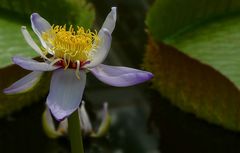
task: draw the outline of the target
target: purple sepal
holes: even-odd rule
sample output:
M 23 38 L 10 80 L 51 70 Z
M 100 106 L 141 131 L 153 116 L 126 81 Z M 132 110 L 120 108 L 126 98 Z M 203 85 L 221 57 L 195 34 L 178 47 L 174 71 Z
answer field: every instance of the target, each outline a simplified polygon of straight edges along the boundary
M 60 67 L 50 65 L 50 64 L 43 62 L 39 62 L 32 59 L 23 57 L 16 56 L 12 58 L 13 62 L 23 68 L 27 70 L 36 71 L 52 71 L 59 68 Z
M 109 66 L 101 64 L 96 67 L 91 69 L 89 69 L 99 80 L 107 84 L 118 87 L 123 87 L 135 85 L 146 81 L 152 78 L 153 76 L 153 74 L 149 72 L 135 69 L 126 67 L 114 66 Z
M 7 94 L 13 94 L 22 93 L 27 91 L 33 88 L 37 83 L 40 79 L 42 75 L 42 72 L 41 72 L 34 71 L 30 73 L 14 83 L 9 87 L 3 90 L 4 93 Z

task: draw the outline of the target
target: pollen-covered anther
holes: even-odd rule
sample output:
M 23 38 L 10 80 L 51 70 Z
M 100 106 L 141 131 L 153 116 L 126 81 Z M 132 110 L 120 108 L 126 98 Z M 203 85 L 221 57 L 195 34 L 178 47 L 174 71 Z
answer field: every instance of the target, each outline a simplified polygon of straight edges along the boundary
M 91 30 L 86 30 L 85 31 L 83 27 L 77 27 L 77 31 L 73 29 L 72 24 L 67 31 L 66 25 L 63 26 L 53 25 L 51 29 L 48 31 L 43 33 L 42 35 L 43 39 L 52 47 L 50 49 L 54 52 L 54 56 L 57 58 L 61 58 L 68 62 L 85 61 L 90 61 L 91 59 L 91 51 L 95 50 L 95 49 L 99 43 L 99 38 L 96 31 L 94 32 L 89 31 Z

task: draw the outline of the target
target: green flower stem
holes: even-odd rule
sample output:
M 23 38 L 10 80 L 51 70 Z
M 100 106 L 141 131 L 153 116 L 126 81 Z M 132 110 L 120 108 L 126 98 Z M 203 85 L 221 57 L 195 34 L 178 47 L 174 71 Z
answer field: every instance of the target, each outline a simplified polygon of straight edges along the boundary
M 68 119 L 68 131 L 71 145 L 71 149 L 72 153 L 84 153 L 84 151 L 82 139 L 81 128 L 78 112 L 78 110 L 77 110 L 73 113 L 72 113 Z

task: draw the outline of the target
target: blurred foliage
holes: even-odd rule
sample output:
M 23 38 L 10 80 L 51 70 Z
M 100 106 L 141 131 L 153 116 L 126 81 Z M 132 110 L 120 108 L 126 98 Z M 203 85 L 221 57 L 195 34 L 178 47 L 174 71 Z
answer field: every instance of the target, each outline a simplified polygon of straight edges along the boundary
M 181 32 L 193 28 L 197 25 L 202 23 L 213 19 L 217 20 L 220 17 L 227 15 L 234 15 L 240 11 L 240 1 L 236 0 L 201 0 L 197 1 L 191 0 L 156 0 L 154 4 L 151 7 L 149 11 L 146 19 L 146 23 L 152 35 L 156 40 L 161 41 L 164 39 L 177 35 Z
M 240 16 L 236 16 L 232 17 L 226 17 L 213 22 L 209 22 L 196 27 L 172 38 L 167 40 L 167 43 L 177 48 L 188 55 L 194 58 L 199 60 L 203 63 L 210 65 L 214 68 L 220 72 L 234 83 L 238 87 L 240 87 L 240 70 L 239 72 L 240 64 L 240 21 Z
M 214 123 L 222 125 L 229 129 L 236 130 L 240 130 L 240 110 L 240 91 L 239 93 L 240 77 L 239 69 L 240 63 L 240 44 L 239 46 L 240 30 L 239 14 L 240 8 L 240 1 L 236 0 L 229 1 L 225 0 L 218 1 L 216 0 L 202 0 L 197 2 L 193 0 L 185 0 L 181 1 L 173 0 L 156 0 L 149 12 L 146 20 L 149 30 L 150 38 L 145 60 L 145 66 L 155 74 L 154 84 L 154 88 L 161 92 L 164 96 L 170 99 L 172 103 L 180 107 L 181 109 L 195 114 L 199 117 Z M 161 43 L 162 41 L 166 44 Z
M 161 94 L 169 99 L 172 103 L 176 105 L 183 110 L 188 112 L 195 113 L 197 117 L 203 118 L 208 121 L 214 123 L 223 125 L 227 128 L 235 130 L 239 130 L 240 124 L 239 120 L 240 112 L 239 110 L 240 106 L 240 98 L 239 89 L 235 87 L 233 83 L 229 81 L 226 77 L 222 75 L 211 67 L 207 65 L 203 64 L 196 60 L 182 53 L 178 50 L 170 46 L 162 44 L 157 44 L 150 40 L 145 57 L 144 66 L 150 71 L 154 73 L 153 83 L 153 87 L 158 90 Z
M 25 93 L 20 94 L 8 95 L 3 94 L 5 93 L 0 92 L 0 117 L 2 117 L 9 114 L 14 111 L 19 110 L 23 107 L 39 101 L 39 100 L 43 99 L 42 102 L 45 102 L 45 98 L 49 87 L 50 77 L 50 73 L 47 73 L 42 76 L 42 78 L 36 87 L 30 91 Z M 13 65 L 4 69 L 0 69 L 1 78 L 0 83 L 0 91 L 3 91 L 3 89 L 16 81 L 30 72 L 25 70 L 15 65 Z
M 82 26 L 86 28 L 91 28 L 95 17 L 95 12 L 91 4 L 86 2 L 85 0 L 57 0 L 53 1 L 49 0 L 44 1 L 38 0 L 33 1 L 31 0 L 25 0 L 21 1 L 17 0 L 13 0 L 9 1 L 5 0 L 0 0 L 0 44 L 0 54 L 1 52 L 0 61 L 0 87 L 1 91 L 22 77 L 28 73 L 28 72 L 24 70 L 17 66 L 8 66 L 12 63 L 11 61 L 11 57 L 17 55 L 28 57 L 32 58 L 38 56 L 33 49 L 31 49 L 24 39 L 21 33 L 20 28 L 22 25 L 26 25 L 31 34 L 35 38 L 36 42 L 40 44 L 34 33 L 33 33 L 31 29 L 29 17 L 33 12 L 37 12 L 46 19 L 52 24 L 71 24 L 78 25 Z M 7 114 L 9 114 L 13 111 L 18 110 L 25 106 L 37 101 L 44 97 L 47 93 L 49 88 L 49 83 L 50 75 L 46 75 L 35 89 L 30 92 L 22 94 L 14 95 L 5 95 L 1 92 L 0 95 L 0 118 Z
M 49 0 L 20 0 L 10 0 L 12 1 L 4 0 L 0 0 L 0 9 L 3 11 L 7 12 L 12 15 L 22 16 L 22 18 L 29 19 L 30 15 L 34 12 L 37 12 L 51 23 L 58 24 L 71 24 L 75 25 L 78 24 L 86 28 L 90 28 L 94 20 L 95 14 L 94 10 L 91 4 L 86 2 L 85 0 L 53 0 L 55 1 Z
M 12 62 L 11 60 L 12 56 L 18 55 L 28 57 L 34 57 L 39 56 L 26 42 L 21 33 L 20 27 L 21 29 L 21 24 L 17 23 L 13 21 L 0 18 L 0 55 L 1 53 L 0 60 L 0 68 L 3 68 L 11 64 Z M 31 29 L 29 26 L 29 31 L 31 31 Z M 34 35 L 33 32 L 32 35 Z M 3 81 L 2 78 L 1 81 Z

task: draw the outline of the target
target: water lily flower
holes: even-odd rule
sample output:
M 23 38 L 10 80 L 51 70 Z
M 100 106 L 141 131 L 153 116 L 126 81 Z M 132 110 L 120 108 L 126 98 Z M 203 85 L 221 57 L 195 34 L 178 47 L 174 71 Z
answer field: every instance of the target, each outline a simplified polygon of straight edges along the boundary
M 75 29 L 71 25 L 67 30 L 66 26 L 52 25 L 38 14 L 34 13 L 30 16 L 32 29 L 38 37 L 43 47 L 39 47 L 32 38 L 24 25 L 21 29 L 26 42 L 44 59 L 44 62 L 39 62 L 33 59 L 17 56 L 13 57 L 13 62 L 26 70 L 34 71 L 13 84 L 4 90 L 4 93 L 9 94 L 19 93 L 27 91 L 33 87 L 38 81 L 44 71 L 53 71 L 49 94 L 46 101 L 47 105 L 54 117 L 58 120 L 62 120 L 74 112 L 79 107 L 85 86 L 86 80 L 86 73 L 90 71 L 97 78 L 101 81 L 112 86 L 121 87 L 130 86 L 141 83 L 152 78 L 153 77 L 152 73 L 131 68 L 116 66 L 111 66 L 100 64 L 105 60 L 110 48 L 112 39 L 111 35 L 115 27 L 116 17 L 117 16 L 116 7 L 112 7 L 111 11 L 106 18 L 99 32 L 91 32 L 90 30 L 86 30 L 82 27 L 78 27 Z
M 93 128 L 87 112 L 85 108 L 85 103 L 86 102 L 82 101 L 81 106 L 82 107 L 78 108 L 78 112 L 80 121 L 81 129 L 82 130 L 84 135 L 86 136 L 93 137 L 101 137 L 107 134 L 108 130 L 110 126 L 111 121 L 110 116 L 108 110 L 108 104 L 106 101 L 103 105 L 103 109 L 101 115 L 102 120 L 99 127 L 98 127 L 96 133 Z M 67 118 L 65 118 L 62 122 L 61 120 L 57 126 L 54 124 L 54 120 L 48 108 L 46 108 L 43 114 L 42 118 L 43 128 L 47 136 L 51 138 L 56 138 L 64 136 L 67 136 L 68 132 L 68 125 Z

